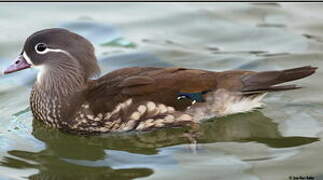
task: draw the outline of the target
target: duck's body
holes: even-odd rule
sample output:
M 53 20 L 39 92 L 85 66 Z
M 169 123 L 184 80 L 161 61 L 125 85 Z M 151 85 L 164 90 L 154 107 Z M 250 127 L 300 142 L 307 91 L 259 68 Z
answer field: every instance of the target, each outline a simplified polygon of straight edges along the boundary
M 68 131 L 89 134 L 137 130 L 141 131 L 164 127 L 182 126 L 186 124 L 198 123 L 204 119 L 242 112 L 250 111 L 261 106 L 261 100 L 265 91 L 285 90 L 299 88 L 295 85 L 279 86 L 274 85 L 306 77 L 315 72 L 315 68 L 309 66 L 281 71 L 254 72 L 250 71 L 236 71 L 214 72 L 202 70 L 181 68 L 133 67 L 117 70 L 107 74 L 96 80 L 90 80 L 91 75 L 95 74 L 99 71 L 91 44 L 80 36 L 62 29 L 51 29 L 37 32 L 27 39 L 24 50 L 17 62 L 5 72 L 9 73 L 32 66 L 41 67 L 41 71 L 33 87 L 30 100 L 31 109 L 35 118 L 42 121 L 47 125 Z M 55 43 L 48 37 L 49 33 L 57 39 L 64 39 L 63 43 Z M 76 53 L 75 47 L 83 51 L 91 51 L 81 55 Z M 81 41 L 81 46 L 74 46 Z
M 184 125 L 188 123 L 196 123 L 203 119 L 218 116 L 226 115 L 225 109 L 221 109 L 220 105 L 225 103 L 224 101 L 220 102 L 209 102 L 210 96 L 216 97 L 215 92 L 220 93 L 225 97 L 225 90 L 216 91 L 218 85 L 217 81 L 218 73 L 206 71 L 180 68 L 147 68 L 133 67 L 118 70 L 110 73 L 96 80 L 89 80 L 83 88 L 80 87 L 76 92 L 67 93 L 59 92 L 52 93 L 53 87 L 49 88 L 49 92 L 43 89 L 37 81 L 34 85 L 30 99 L 32 112 L 35 118 L 41 120 L 50 126 L 75 131 L 90 132 L 94 133 L 136 130 L 145 130 L 167 126 L 177 126 Z M 229 90 L 236 90 L 241 89 L 241 83 L 234 86 L 222 85 Z M 200 93 L 202 100 L 193 97 L 183 96 L 183 94 L 198 94 Z M 56 84 L 61 84 L 60 79 L 56 79 Z M 199 108 L 199 114 L 193 112 Z M 246 72 L 241 72 L 241 74 L 249 74 Z M 202 111 L 212 110 L 208 112 L 202 112 Z M 249 107 L 250 110 L 256 107 Z M 237 98 L 242 95 L 236 95 Z

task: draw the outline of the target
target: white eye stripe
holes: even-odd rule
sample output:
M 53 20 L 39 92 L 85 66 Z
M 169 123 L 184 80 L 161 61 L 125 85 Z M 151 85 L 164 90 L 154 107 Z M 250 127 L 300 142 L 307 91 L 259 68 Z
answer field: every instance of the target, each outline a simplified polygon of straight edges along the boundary
M 62 53 L 70 57 L 70 58 L 74 58 L 70 53 L 64 50 L 60 49 L 56 49 L 46 48 L 46 50 L 41 53 L 44 54 L 50 52 L 55 52 Z
M 35 49 L 38 54 L 45 54 L 49 52 L 55 52 L 62 53 L 70 57 L 70 58 L 74 58 L 70 53 L 66 51 L 61 49 L 57 49 L 47 48 L 43 51 L 38 51 L 36 47 Z
M 61 49 L 56 49 L 48 48 L 46 44 L 42 43 L 38 43 L 37 45 L 36 43 L 35 50 L 38 54 L 45 54 L 49 52 L 57 52 L 64 53 L 64 54 L 69 56 L 72 57 L 71 54 L 66 51 L 65 51 Z M 46 48 L 42 51 L 40 51 L 38 50 L 38 46 L 41 46 L 39 45 L 44 45 L 45 47 L 43 48 Z
M 63 50 L 59 49 L 55 49 L 47 48 L 43 51 L 42 52 L 38 51 L 35 51 L 39 54 L 45 54 L 49 52 L 63 52 Z
M 60 49 L 56 49 L 46 48 L 46 50 L 40 53 L 43 54 L 50 52 L 55 52 L 62 53 L 68 56 L 69 56 L 69 57 L 74 59 L 74 57 L 68 52 L 64 50 Z M 33 66 L 34 66 L 34 65 L 31 60 L 31 58 L 27 55 L 28 54 L 24 51 L 22 55 L 27 62 L 29 64 Z M 37 53 L 39 53 L 38 51 Z
M 36 47 L 35 49 L 38 54 L 45 54 L 49 52 L 63 52 L 63 50 L 59 49 L 55 49 L 47 48 L 43 51 L 38 51 Z

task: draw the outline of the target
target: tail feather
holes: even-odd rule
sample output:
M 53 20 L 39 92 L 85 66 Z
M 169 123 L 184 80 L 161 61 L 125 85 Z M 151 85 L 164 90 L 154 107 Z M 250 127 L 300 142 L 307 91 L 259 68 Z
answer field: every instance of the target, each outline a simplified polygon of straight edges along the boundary
M 270 71 L 258 72 L 246 75 L 243 77 L 241 79 L 244 85 L 242 92 L 249 93 L 247 92 L 254 93 L 257 91 L 275 91 L 288 90 L 301 88 L 299 86 L 292 84 L 294 85 L 276 85 L 283 83 L 296 80 L 299 79 L 312 75 L 316 71 L 317 67 L 307 66 L 303 66 L 305 67 L 302 67 L 290 69 L 279 71 Z

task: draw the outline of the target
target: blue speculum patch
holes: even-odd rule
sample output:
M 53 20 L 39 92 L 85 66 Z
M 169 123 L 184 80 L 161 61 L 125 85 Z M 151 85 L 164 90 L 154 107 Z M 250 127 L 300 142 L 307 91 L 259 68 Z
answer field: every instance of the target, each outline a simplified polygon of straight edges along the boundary
M 203 96 L 203 95 L 207 93 L 209 91 L 202 91 L 204 92 L 189 93 L 183 92 L 179 92 L 178 95 L 180 97 L 184 97 L 189 99 L 193 101 L 201 102 L 205 102 L 205 100 Z

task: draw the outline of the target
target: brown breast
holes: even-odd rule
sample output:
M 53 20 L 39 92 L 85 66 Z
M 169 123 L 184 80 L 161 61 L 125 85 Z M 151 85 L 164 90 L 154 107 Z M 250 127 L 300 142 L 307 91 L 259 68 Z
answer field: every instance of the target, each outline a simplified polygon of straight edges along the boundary
M 37 87 L 37 84 L 35 84 L 32 89 L 32 90 L 30 98 L 30 104 L 33 115 L 35 119 L 43 121 L 46 124 L 52 127 L 57 127 L 57 128 L 61 127 L 61 103 L 57 97 L 48 96 L 50 95 L 41 89 Z

